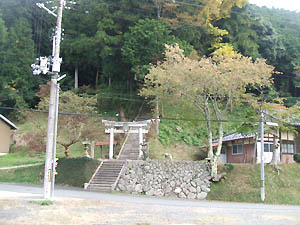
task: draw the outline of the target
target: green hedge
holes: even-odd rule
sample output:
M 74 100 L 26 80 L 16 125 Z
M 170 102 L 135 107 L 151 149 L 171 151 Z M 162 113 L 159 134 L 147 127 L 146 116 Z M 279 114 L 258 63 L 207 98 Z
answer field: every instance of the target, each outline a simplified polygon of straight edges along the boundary
M 298 163 L 300 163 L 300 153 L 298 153 L 294 155 L 294 160 Z
M 56 184 L 69 185 L 67 186 L 83 187 L 84 183 L 87 183 L 93 174 L 100 163 L 100 161 L 93 159 L 92 159 L 85 157 L 82 157 L 78 158 L 60 158 L 58 161 L 57 173 L 58 173 L 56 177 Z

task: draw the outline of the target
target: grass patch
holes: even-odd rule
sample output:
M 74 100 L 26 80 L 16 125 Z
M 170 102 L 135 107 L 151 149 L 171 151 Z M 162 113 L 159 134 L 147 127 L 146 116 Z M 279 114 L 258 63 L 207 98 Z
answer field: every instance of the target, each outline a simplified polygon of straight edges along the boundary
M 0 167 L 8 167 L 15 166 L 32 164 L 44 162 L 40 155 L 28 155 L 24 156 L 19 154 L 8 154 L 6 155 L 0 156 Z
M 199 159 L 199 155 L 202 151 L 196 146 L 189 146 L 184 143 L 179 143 L 168 146 L 165 146 L 161 144 L 159 140 L 158 140 L 154 138 L 150 141 L 150 149 L 149 156 L 151 159 L 164 160 L 164 153 L 168 153 L 172 155 L 174 161 L 175 160 L 179 160 L 192 161 L 197 160 Z
M 260 165 L 242 164 L 234 164 L 234 169 L 226 175 L 228 178 L 218 183 L 213 183 L 211 186 L 211 191 L 208 195 L 207 199 L 210 200 L 233 201 L 238 202 L 243 202 L 260 203 Z M 265 170 L 265 188 L 266 196 L 265 203 L 272 204 L 287 204 L 300 205 L 300 193 L 299 189 L 300 185 L 300 164 L 280 164 L 281 171 L 279 176 L 272 166 L 266 165 Z
M 43 173 L 44 165 L 38 165 L 40 166 L 36 166 L 25 168 L 21 168 L 9 170 L 4 170 L 0 171 L 0 182 L 5 182 L 33 184 L 41 184 L 43 179 Z
M 83 184 L 89 181 L 89 180 L 100 163 L 100 161 L 84 157 L 80 158 L 62 158 L 58 160 L 58 165 L 57 170 L 58 174 L 56 177 L 56 184 L 79 187 L 83 187 Z M 44 176 L 44 165 L 35 166 L 26 168 L 21 168 L 10 170 L 6 170 L 0 171 L 0 182 L 16 183 L 37 184 L 42 184 Z
M 29 201 L 29 203 L 41 205 L 39 206 L 46 206 L 53 205 L 53 201 L 49 200 L 33 200 Z

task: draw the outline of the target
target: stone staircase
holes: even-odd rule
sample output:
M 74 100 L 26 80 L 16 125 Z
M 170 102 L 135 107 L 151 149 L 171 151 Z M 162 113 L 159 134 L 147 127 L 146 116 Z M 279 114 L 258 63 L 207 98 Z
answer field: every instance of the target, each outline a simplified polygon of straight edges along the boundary
M 92 177 L 89 183 L 87 184 L 86 189 L 95 191 L 104 192 L 112 192 L 117 184 L 123 169 L 126 160 L 137 160 L 139 157 L 139 134 L 130 133 L 126 139 L 118 156 L 116 160 L 111 160 L 103 161 L 99 166 Z
M 139 138 L 138 134 L 129 134 L 128 138 L 123 147 L 123 148 L 118 157 L 119 160 L 137 160 L 139 157 Z
M 122 171 L 123 166 L 126 162 L 122 160 L 106 160 L 108 161 L 103 161 L 97 169 L 87 187 L 88 190 L 92 190 L 102 192 L 112 192 L 116 185 L 120 175 Z

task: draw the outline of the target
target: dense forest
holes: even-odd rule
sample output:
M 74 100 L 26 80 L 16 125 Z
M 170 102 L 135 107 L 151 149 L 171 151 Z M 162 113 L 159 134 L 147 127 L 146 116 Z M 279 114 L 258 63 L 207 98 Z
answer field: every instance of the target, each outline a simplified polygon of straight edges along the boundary
M 300 78 L 297 70 L 300 64 L 300 13 L 251 5 L 245 0 L 225 1 L 221 4 L 214 0 L 191 0 L 187 1 L 149 0 L 77 0 L 75 5 L 68 1 L 67 7 L 64 11 L 63 24 L 64 33 L 61 51 L 63 60 L 62 73 L 67 74 L 67 78 L 62 82 L 62 90 L 69 90 L 79 86 L 79 91 L 91 94 L 98 93 L 102 96 L 101 104 L 111 110 L 119 110 L 123 106 L 127 112 L 131 104 L 136 105 L 144 100 L 137 94 L 151 65 L 155 64 L 164 57 L 165 44 L 178 44 L 185 54 L 194 57 L 210 56 L 218 52 L 224 52 L 232 50 L 253 58 L 265 58 L 269 64 L 275 67 L 274 86 L 268 93 L 271 97 L 285 97 L 285 106 L 291 106 L 300 102 Z M 40 56 L 50 56 L 52 49 L 52 38 L 55 25 L 55 18 L 36 6 L 36 2 L 43 2 L 49 8 L 54 6 L 51 1 L 41 0 L 0 0 L 0 113 L 7 115 L 12 111 L 5 108 L 35 108 L 40 101 L 38 93 L 42 84 L 46 84 L 49 79 L 47 75 L 33 76 L 30 65 L 34 63 L 36 58 Z M 78 76 L 78 84 L 74 83 L 74 76 Z

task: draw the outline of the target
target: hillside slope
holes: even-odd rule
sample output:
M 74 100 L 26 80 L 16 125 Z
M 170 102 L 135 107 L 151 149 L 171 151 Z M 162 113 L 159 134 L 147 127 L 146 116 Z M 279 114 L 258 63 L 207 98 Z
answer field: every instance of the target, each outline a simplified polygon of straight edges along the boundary
M 242 164 L 233 164 L 234 168 L 232 171 L 227 173 L 226 179 L 221 182 L 211 185 L 211 191 L 208 195 L 207 199 L 212 200 L 247 202 L 260 203 L 260 165 Z M 273 168 L 268 165 L 265 168 L 265 188 L 266 196 L 265 203 L 274 204 L 291 204 L 300 205 L 300 164 L 281 164 L 280 166 L 281 170 L 279 176 Z

